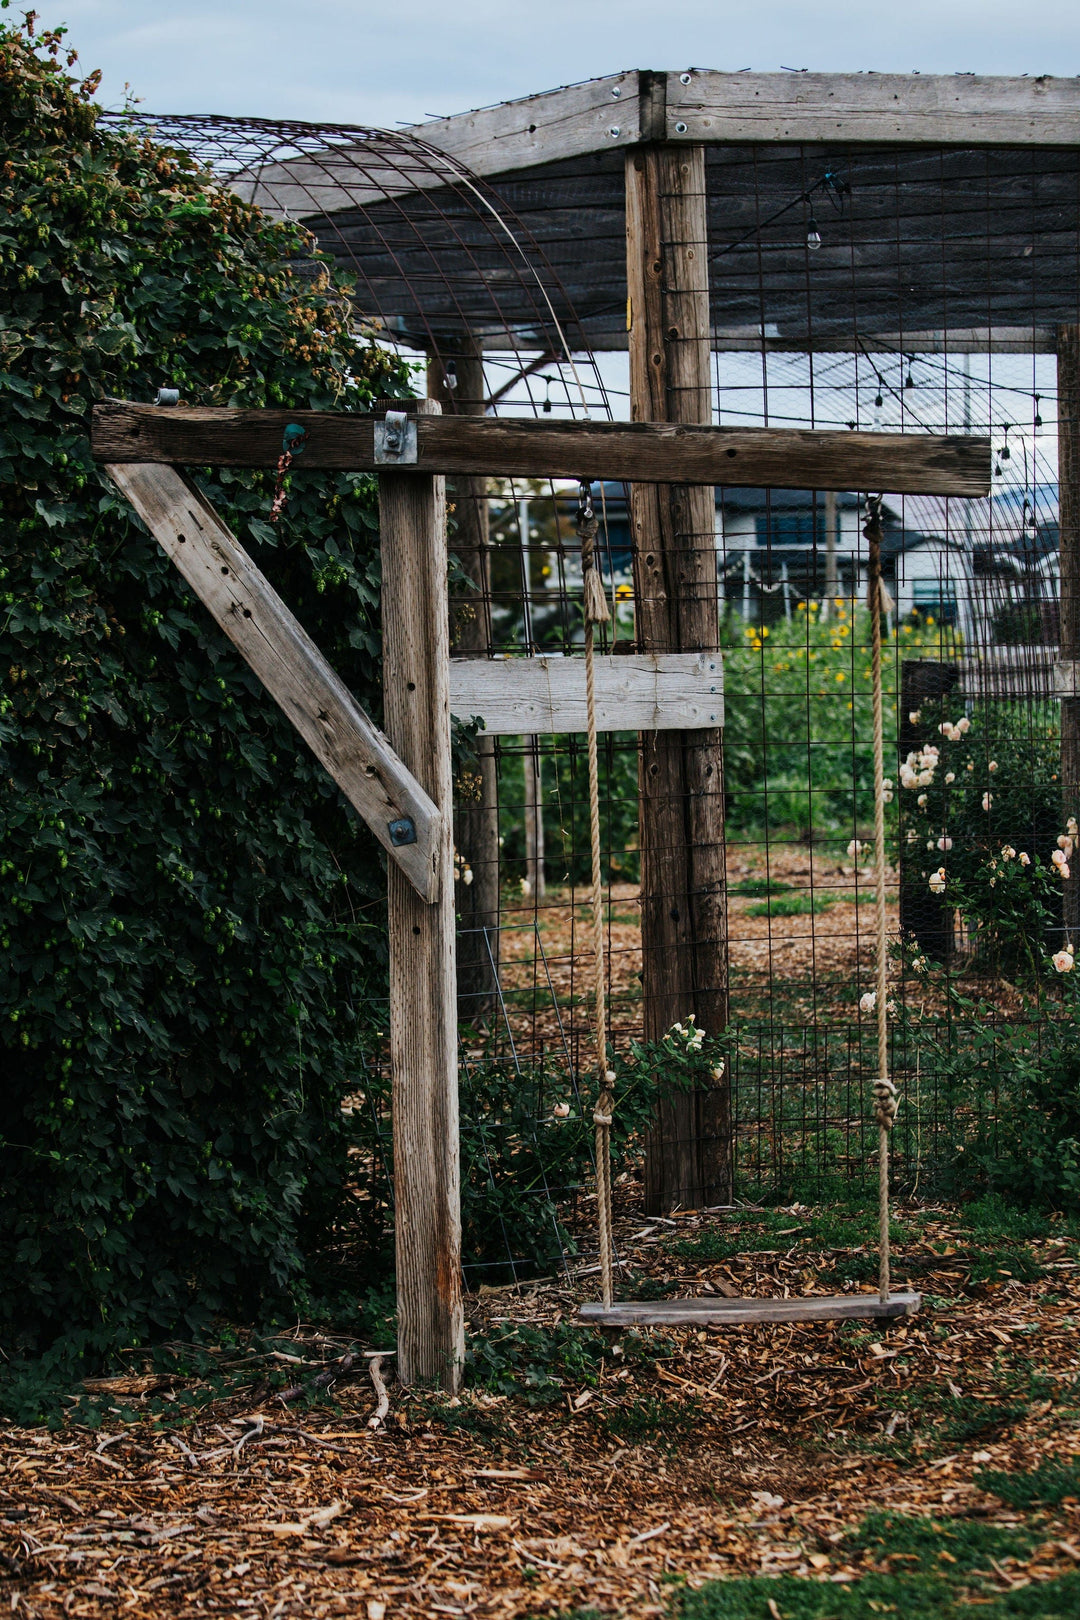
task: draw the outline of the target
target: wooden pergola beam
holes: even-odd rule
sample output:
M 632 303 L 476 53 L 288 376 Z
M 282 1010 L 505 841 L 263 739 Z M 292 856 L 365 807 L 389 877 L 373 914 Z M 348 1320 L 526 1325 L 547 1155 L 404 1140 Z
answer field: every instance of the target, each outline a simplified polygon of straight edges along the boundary
M 476 176 L 489 177 L 659 140 L 672 143 L 846 142 L 875 144 L 1066 146 L 1080 144 L 1080 78 L 909 74 L 737 73 L 699 69 L 662 71 L 638 69 L 595 79 L 417 125 L 410 133 Z M 372 200 L 360 182 L 340 180 L 333 164 L 303 156 L 237 178 L 233 184 L 247 198 L 276 212 L 286 203 L 293 213 L 329 212 Z M 380 175 L 379 196 L 399 195 L 431 182 L 397 166 Z
M 638 483 L 880 491 L 977 497 L 989 492 L 991 464 L 990 439 L 981 437 L 716 427 L 659 422 L 605 423 L 431 416 L 418 419 L 416 458 L 400 468 L 415 473 L 634 481 Z M 387 462 L 376 458 L 375 431 L 383 417 L 329 412 L 233 409 L 224 407 L 166 408 L 130 403 L 107 403 L 94 407 L 92 437 L 93 455 L 108 462 L 271 467 L 279 460 L 285 426 L 299 424 L 306 436 L 300 468 L 387 471 Z
M 748 73 L 693 70 L 665 75 L 665 140 L 677 142 L 863 142 L 876 144 L 981 145 L 1074 145 L 1080 143 L 1080 78 L 914 74 Z

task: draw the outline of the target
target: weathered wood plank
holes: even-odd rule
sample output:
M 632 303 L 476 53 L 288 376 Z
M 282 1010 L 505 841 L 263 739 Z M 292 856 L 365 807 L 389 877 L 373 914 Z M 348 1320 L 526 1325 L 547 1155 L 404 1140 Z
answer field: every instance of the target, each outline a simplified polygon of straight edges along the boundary
M 460 417 L 422 417 L 418 422 L 418 459 L 409 470 L 429 474 L 612 479 L 651 483 L 880 491 L 978 496 L 990 490 L 991 442 L 985 437 L 717 427 L 640 419 L 628 424 Z M 107 403 L 94 407 L 92 445 L 96 458 L 110 462 L 165 462 L 191 465 L 274 466 L 280 456 L 284 426 L 294 422 L 308 435 L 299 465 L 314 469 L 379 470 L 374 455 L 374 416 L 309 411 L 243 410 L 221 407 L 164 408 L 130 403 Z
M 441 865 L 446 829 L 440 811 L 349 692 L 308 635 L 204 497 L 170 466 L 117 464 L 108 466 L 110 475 L 208 610 L 425 903 L 435 900 L 450 866 Z M 394 844 L 390 825 L 407 820 L 413 823 L 415 842 Z
M 1060 659 L 1053 665 L 1053 697 L 1069 699 L 1080 698 L 1080 661 L 1072 659 Z
M 451 711 L 459 720 L 482 716 L 487 735 L 577 734 L 586 731 L 585 673 L 583 659 L 540 656 L 535 657 L 455 660 L 450 665 Z M 719 654 L 652 654 L 596 657 L 595 666 L 597 729 L 602 732 L 645 730 L 691 730 L 724 725 L 722 661 Z
M 398 1317 L 398 1373 L 403 1385 L 432 1381 L 453 1392 L 460 1383 L 464 1346 L 461 1271 L 454 892 L 447 882 L 437 903 L 426 907 L 394 868 L 388 881 L 388 915 L 395 1229 Z M 396 473 L 380 476 L 384 705 L 388 736 L 442 812 L 440 859 L 450 867 L 452 793 L 448 675 L 449 653 L 444 486 L 441 479 L 408 477 Z M 420 409 L 439 410 L 435 402 L 423 401 Z
M 795 353 L 853 353 L 889 355 L 1033 353 L 1054 353 L 1056 349 L 1056 328 L 1043 325 L 1003 325 L 885 332 L 818 335 L 804 331 L 781 337 L 763 335 L 760 328 L 714 328 L 711 337 L 712 352 Z M 594 348 L 625 348 L 625 337 L 615 333 L 610 341 L 596 342 Z
M 459 1022 L 477 1023 L 495 1007 L 499 986 L 500 938 L 500 857 L 497 759 L 494 739 L 476 738 L 473 795 L 459 794 L 454 809 L 454 849 L 472 873 L 472 882 L 456 884 L 457 930 L 457 972 Z M 492 647 L 491 545 L 487 478 L 462 476 L 447 482 L 447 505 L 455 520 L 449 546 L 474 588 L 450 597 L 450 645 L 454 652 L 485 656 Z M 456 344 L 440 339 L 439 356 L 428 359 L 428 396 L 438 401 L 446 415 L 484 416 L 487 393 L 482 351 L 478 340 L 468 335 Z M 446 368 L 452 360 L 457 375 L 451 388 Z
M 677 72 L 666 75 L 666 138 L 672 142 L 835 141 L 953 145 L 1074 145 L 1080 143 L 1080 78 L 961 75 L 788 73 L 735 73 L 700 70 L 691 72 L 685 85 Z
M 569 158 L 586 151 L 608 150 L 633 144 L 641 138 L 638 73 L 630 71 L 595 79 L 417 126 L 411 133 L 465 165 L 474 174 L 491 175 Z
M 591 1325 L 609 1327 L 664 1326 L 701 1328 L 706 1326 L 723 1327 L 757 1323 L 812 1322 L 872 1318 L 899 1318 L 915 1313 L 921 1306 L 920 1293 L 893 1293 L 884 1306 L 878 1294 L 806 1297 L 793 1299 L 772 1299 L 700 1297 L 638 1304 L 617 1302 L 607 1309 L 600 1303 L 587 1303 L 579 1307 L 579 1317 Z
M 642 734 L 640 832 L 643 1020 L 646 1040 L 659 1040 L 674 1023 L 692 1015 L 710 1035 L 722 1030 L 727 1020 L 727 975 L 723 775 L 720 725 L 706 723 L 696 730 Z M 710 434 L 711 408 L 707 199 L 704 148 L 648 146 L 627 156 L 625 176 L 630 396 L 634 423 L 669 423 L 677 434 Z M 659 654 L 695 652 L 718 658 L 718 613 L 713 488 L 685 468 L 684 480 L 662 487 L 649 482 L 640 464 L 630 495 L 637 633 L 645 650 Z M 731 1201 L 730 1089 L 725 1076 L 715 1085 L 661 1098 L 646 1146 L 645 1207 L 652 1213 Z

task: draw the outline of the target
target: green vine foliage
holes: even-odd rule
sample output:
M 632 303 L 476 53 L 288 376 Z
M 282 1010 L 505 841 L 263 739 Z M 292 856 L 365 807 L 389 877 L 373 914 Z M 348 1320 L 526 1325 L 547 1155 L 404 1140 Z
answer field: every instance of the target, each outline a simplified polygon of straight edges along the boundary
M 185 403 L 368 409 L 374 397 L 408 392 L 399 363 L 350 338 L 346 290 L 298 226 L 274 222 L 223 189 L 184 156 L 99 122 L 91 80 L 73 81 L 60 34 L 0 24 L 0 524 L 0 944 L 0 1255 L 0 1329 L 7 1351 L 57 1342 L 102 1348 L 297 1297 L 308 1255 L 330 1243 L 363 1189 L 363 1170 L 346 1175 L 350 1115 L 340 1105 L 356 1084 L 362 1034 L 379 1024 L 384 993 L 383 876 L 377 847 L 88 454 L 89 407 L 105 395 L 151 400 L 160 384 L 177 386 Z M 296 473 L 286 520 L 269 526 L 272 475 L 210 471 L 200 483 L 366 707 L 378 716 L 378 553 L 373 485 L 359 476 Z

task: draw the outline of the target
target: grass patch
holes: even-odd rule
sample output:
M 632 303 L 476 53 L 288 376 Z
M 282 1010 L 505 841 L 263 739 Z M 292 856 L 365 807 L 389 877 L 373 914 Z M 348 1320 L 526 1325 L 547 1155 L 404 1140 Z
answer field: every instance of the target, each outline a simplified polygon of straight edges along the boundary
M 789 1576 L 777 1579 L 753 1578 L 714 1582 L 682 1597 L 679 1620 L 800 1620 L 873 1620 L 880 1615 L 923 1616 L 944 1620 L 976 1613 L 990 1620 L 1027 1617 L 1037 1620 L 1070 1620 L 1080 1609 L 1080 1573 L 1071 1573 L 1005 1593 L 990 1560 L 1027 1559 L 1042 1538 L 1030 1527 L 1004 1527 L 960 1520 L 942 1521 L 874 1513 L 837 1550 L 837 1562 L 865 1569 L 857 1580 L 843 1585 Z
M 631 1445 L 646 1443 L 663 1443 L 669 1450 L 699 1427 L 701 1416 L 699 1403 L 692 1399 L 667 1402 L 647 1395 L 598 1415 L 598 1425 L 606 1435 Z
M 1068 1497 L 1080 1499 L 1080 1457 L 1075 1456 L 1065 1462 L 1050 1459 L 1040 1463 L 1034 1470 L 1011 1473 L 984 1470 L 976 1472 L 975 1479 L 981 1488 L 997 1496 L 1008 1505 L 1017 1508 L 1029 1508 L 1042 1505 L 1055 1507 Z
M 771 895 L 793 891 L 794 886 L 780 881 L 758 878 L 748 878 L 729 886 L 729 892 L 734 895 L 756 898 L 765 898 Z
M 899 1412 L 907 1419 L 909 1437 L 929 1441 L 935 1449 L 947 1449 L 976 1439 L 1001 1433 L 1025 1417 L 1033 1401 L 1042 1391 L 1033 1387 L 1029 1376 L 1025 1388 L 1018 1387 L 1020 1380 L 1004 1378 L 1001 1387 L 988 1399 L 962 1393 L 958 1395 L 929 1382 L 907 1391 L 882 1390 L 879 1404 L 883 1411 Z
M 746 915 L 754 917 L 775 917 L 779 918 L 818 914 L 831 905 L 835 903 L 836 897 L 831 895 L 813 895 L 804 891 L 788 894 L 782 894 L 774 898 L 750 905 L 746 909 Z
M 560 1403 L 565 1383 L 596 1385 L 600 1363 L 608 1349 L 602 1333 L 565 1322 L 550 1329 L 522 1325 L 510 1325 L 470 1337 L 466 1353 L 465 1372 L 467 1384 L 493 1393 L 524 1396 L 531 1406 L 544 1406 Z

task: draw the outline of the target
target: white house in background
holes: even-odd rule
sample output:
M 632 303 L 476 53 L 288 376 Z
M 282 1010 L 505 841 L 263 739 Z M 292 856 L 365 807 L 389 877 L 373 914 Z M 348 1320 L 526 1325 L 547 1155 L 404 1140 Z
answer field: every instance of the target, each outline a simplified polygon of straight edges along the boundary
M 962 542 L 897 527 L 887 527 L 882 549 L 883 570 L 895 601 L 897 618 L 902 621 L 916 611 L 923 616 L 932 616 L 938 624 L 956 628 L 968 639 L 973 633 L 970 563 Z

